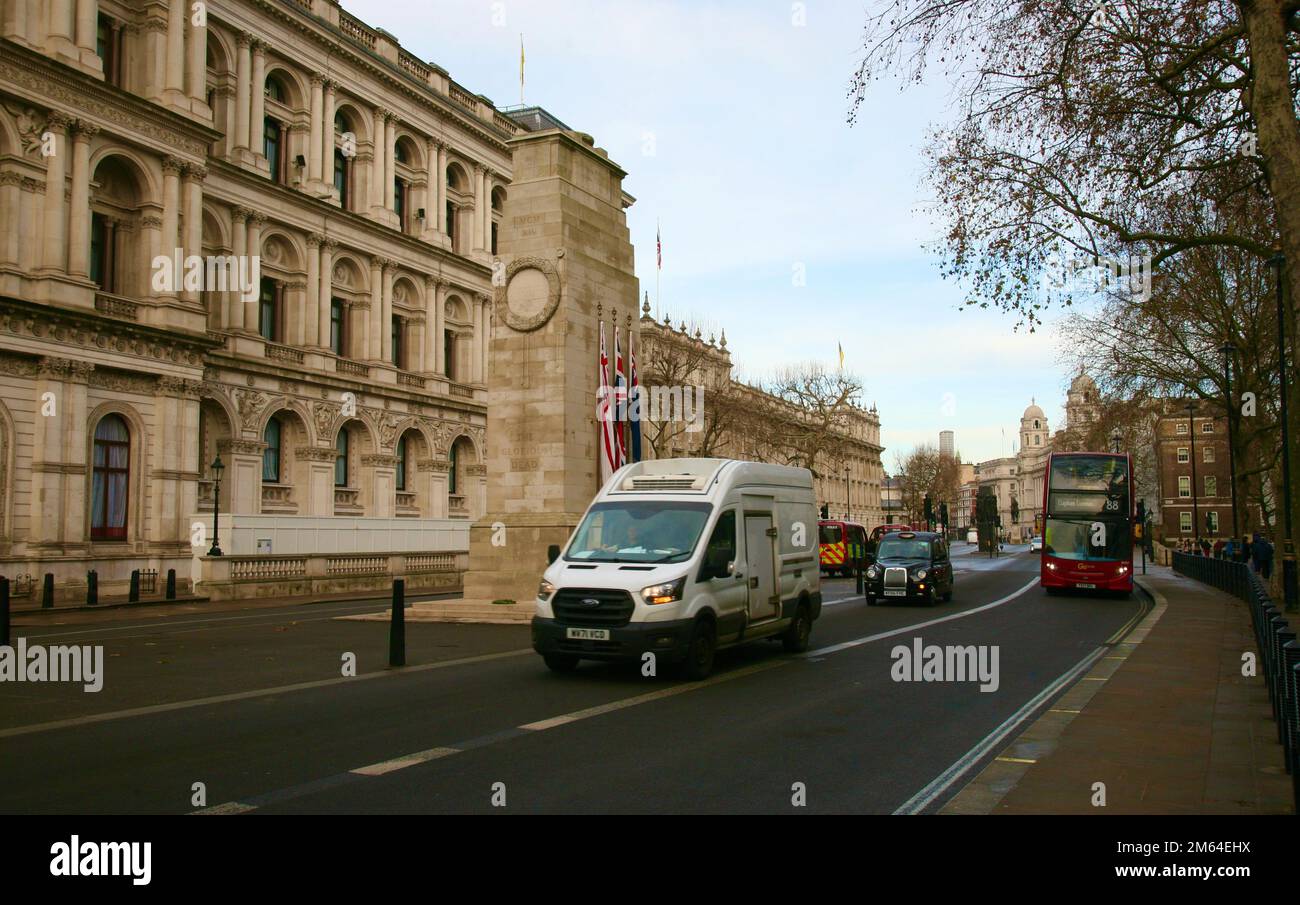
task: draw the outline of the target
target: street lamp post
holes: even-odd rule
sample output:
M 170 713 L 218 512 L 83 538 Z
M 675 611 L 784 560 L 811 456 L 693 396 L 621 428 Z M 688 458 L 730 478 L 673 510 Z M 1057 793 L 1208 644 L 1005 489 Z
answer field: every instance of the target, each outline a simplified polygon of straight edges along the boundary
M 1287 405 L 1288 399 L 1286 341 L 1283 272 L 1285 257 L 1280 251 L 1268 261 L 1276 268 L 1276 286 L 1278 341 L 1278 360 L 1280 399 L 1279 411 L 1282 435 L 1282 466 L 1284 533 L 1282 567 L 1283 591 L 1286 609 L 1293 612 L 1297 606 L 1296 565 L 1292 531 L 1291 489 L 1289 428 Z
M 846 495 L 846 521 L 851 521 L 850 479 L 849 481 L 850 471 L 849 467 L 847 464 L 845 467 Z
M 1110 434 L 1110 438 L 1112 445 L 1112 452 L 1116 454 L 1120 454 L 1123 436 L 1118 427 L 1115 427 Z
M 209 467 L 214 475 L 214 489 L 213 493 L 214 507 L 213 541 L 207 555 L 218 557 L 224 555 L 219 546 L 218 534 L 219 528 L 219 498 L 221 476 L 225 466 L 218 454 Z
M 1194 401 L 1188 401 L 1187 406 L 1189 418 L 1190 449 L 1191 479 L 1191 494 L 1193 505 L 1193 528 L 1194 542 L 1197 554 L 1201 552 L 1199 532 L 1200 532 L 1195 449 L 1195 428 L 1194 415 L 1195 405 Z
M 1239 533 L 1239 520 L 1238 516 L 1234 442 L 1235 435 L 1234 426 L 1234 407 L 1231 371 L 1232 355 L 1237 349 L 1231 342 L 1225 342 L 1220 348 L 1224 358 L 1225 396 L 1229 450 L 1229 469 L 1232 525 L 1231 534 L 1234 550 L 1234 558 L 1240 558 L 1235 549 Z

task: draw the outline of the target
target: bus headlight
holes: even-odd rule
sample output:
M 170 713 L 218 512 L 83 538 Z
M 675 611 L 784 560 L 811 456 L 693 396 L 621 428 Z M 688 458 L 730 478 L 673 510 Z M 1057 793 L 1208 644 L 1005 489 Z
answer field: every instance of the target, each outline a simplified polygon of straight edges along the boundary
M 647 587 L 642 589 L 641 594 L 646 603 L 652 605 L 658 605 L 670 603 L 681 599 L 683 593 L 686 576 L 682 576 L 677 580 Z
M 543 578 L 540 582 L 537 593 L 537 597 L 543 601 L 548 601 L 557 588 L 547 580 Z

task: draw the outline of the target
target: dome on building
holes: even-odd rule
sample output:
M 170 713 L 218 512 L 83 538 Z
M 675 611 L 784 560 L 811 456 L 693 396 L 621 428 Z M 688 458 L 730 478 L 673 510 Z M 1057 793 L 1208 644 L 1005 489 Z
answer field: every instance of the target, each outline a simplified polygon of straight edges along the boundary
M 1025 409 L 1022 420 L 1045 419 L 1045 413 L 1043 409 L 1031 401 L 1031 405 Z
M 1095 395 L 1097 388 L 1095 382 L 1086 374 L 1081 372 L 1078 376 L 1075 377 L 1070 386 L 1070 393 L 1082 393 L 1086 391 L 1092 391 Z

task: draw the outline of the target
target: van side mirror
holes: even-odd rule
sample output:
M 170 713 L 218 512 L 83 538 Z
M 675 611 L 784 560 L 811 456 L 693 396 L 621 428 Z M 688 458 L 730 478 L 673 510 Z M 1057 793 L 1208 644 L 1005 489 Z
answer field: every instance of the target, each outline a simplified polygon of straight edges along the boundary
M 560 552 L 560 548 L 558 544 L 552 544 L 548 546 L 547 553 L 548 565 L 554 563 L 559 558 Z

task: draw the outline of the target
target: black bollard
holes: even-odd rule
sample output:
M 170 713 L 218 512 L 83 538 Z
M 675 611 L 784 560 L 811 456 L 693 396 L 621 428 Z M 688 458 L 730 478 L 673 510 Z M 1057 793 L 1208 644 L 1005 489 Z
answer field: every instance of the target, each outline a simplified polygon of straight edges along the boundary
M 865 591 L 864 586 L 864 578 L 862 565 L 862 561 L 859 559 L 856 563 L 856 567 L 855 571 L 856 575 L 856 593 L 859 595 L 863 595 Z
M 8 577 L 0 576 L 0 645 L 10 645 L 10 586 Z
M 93 570 L 88 570 L 87 577 L 86 605 L 91 606 L 97 605 L 98 601 L 98 588 L 97 571 Z
M 44 573 L 42 601 L 42 609 L 54 608 L 54 577 L 53 573 Z
M 167 573 L 166 584 L 166 600 L 175 600 L 177 596 L 176 587 L 176 569 L 169 569 Z
M 134 603 L 139 601 L 140 597 L 140 570 L 132 570 L 130 577 L 130 584 L 129 589 L 128 602 Z
M 394 579 L 392 591 L 392 611 L 390 627 L 390 642 L 389 663 L 390 667 L 401 667 L 406 665 L 405 650 L 404 593 L 404 579 Z

